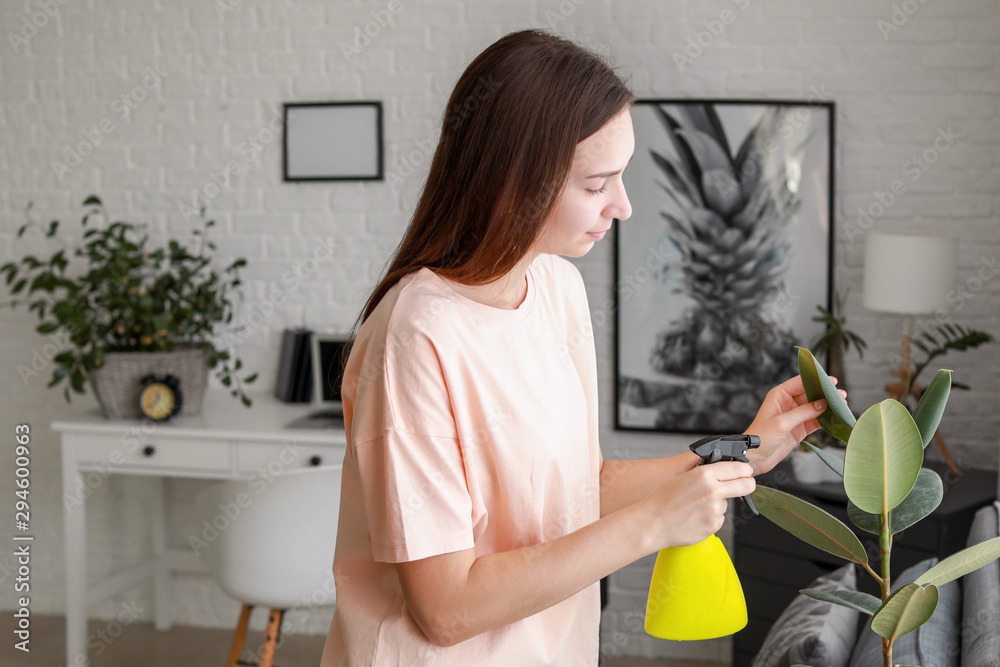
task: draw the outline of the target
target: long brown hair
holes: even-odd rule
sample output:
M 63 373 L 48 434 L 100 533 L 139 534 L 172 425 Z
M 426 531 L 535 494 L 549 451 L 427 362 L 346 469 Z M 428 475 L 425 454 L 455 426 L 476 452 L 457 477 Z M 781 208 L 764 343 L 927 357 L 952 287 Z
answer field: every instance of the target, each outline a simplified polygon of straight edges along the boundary
M 541 31 L 527 30 L 506 35 L 481 53 L 466 69 L 454 88 L 444 115 L 440 138 L 415 213 L 382 280 L 366 302 L 360 321 L 367 319 L 390 288 L 403 276 L 427 266 L 443 277 L 466 285 L 486 284 L 506 274 L 526 255 L 556 202 L 570 170 L 577 144 L 597 131 L 636 99 L 626 85 L 602 58 L 572 42 Z

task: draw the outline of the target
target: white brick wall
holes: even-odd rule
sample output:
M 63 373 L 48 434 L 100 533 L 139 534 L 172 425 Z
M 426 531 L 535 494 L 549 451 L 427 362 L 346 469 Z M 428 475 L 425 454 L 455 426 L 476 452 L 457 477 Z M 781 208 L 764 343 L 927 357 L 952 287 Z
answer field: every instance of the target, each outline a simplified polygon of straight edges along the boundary
M 1000 250 L 1000 0 L 670 0 L 520 0 L 516 2 L 398 0 L 400 9 L 357 55 L 345 56 L 344 48 L 389 2 L 280 2 L 276 0 L 177 1 L 149 7 L 119 0 L 54 2 L 1 0 L 0 11 L 0 264 L 25 250 L 12 239 L 26 203 L 33 200 L 39 216 L 75 226 L 81 200 L 94 191 L 103 197 L 114 215 L 148 221 L 159 234 L 185 235 L 189 227 L 180 210 L 232 159 L 244 167 L 208 204 L 223 255 L 248 257 L 247 291 L 265 295 L 292 263 L 306 258 L 316 238 L 334 238 L 336 261 L 317 270 L 313 283 L 291 290 L 275 316 L 239 349 L 247 365 L 261 372 L 258 388 L 269 390 L 274 380 L 278 333 L 287 323 L 345 330 L 404 227 L 427 169 L 419 147 L 434 139 L 445 100 L 463 64 L 504 32 L 531 26 L 550 27 L 609 53 L 628 70 L 638 96 L 808 98 L 816 87 L 837 103 L 836 287 L 850 290 L 849 321 L 872 345 L 863 363 L 853 358 L 849 370 L 854 399 L 862 406 L 879 399 L 901 331 L 898 319 L 879 317 L 860 306 L 861 245 L 846 238 L 843 228 L 896 179 L 905 178 L 904 162 L 931 146 L 939 128 L 953 127 L 961 136 L 887 211 L 881 223 L 923 229 L 951 228 L 961 235 L 961 285 Z M 386 171 L 412 174 L 390 188 L 387 183 L 282 184 L 280 138 L 270 138 L 253 160 L 245 160 L 239 145 L 259 134 L 282 101 L 381 99 L 385 103 Z M 23 384 L 16 370 L 46 343 L 23 312 L 0 311 L 5 366 L 0 367 L 1 432 L 9 443 L 14 423 L 28 422 L 35 428 L 32 509 L 37 538 L 32 593 L 34 613 L 59 612 L 62 604 L 62 553 L 58 442 L 47 426 L 50 416 L 66 412 L 60 393 L 46 390 L 44 374 Z M 946 364 L 975 390 L 954 395 L 942 430 L 962 466 L 996 466 L 1000 409 L 1000 346 L 948 357 Z M 666 643 L 643 635 L 641 617 L 652 557 L 615 574 L 603 632 L 608 653 L 726 660 L 729 642 Z M 117 570 L 145 551 L 142 480 L 111 478 L 91 497 L 89 551 L 94 575 Z M 605 456 L 644 457 L 680 452 L 691 438 L 613 432 L 613 331 L 611 323 L 597 327 Z M 236 607 L 200 577 L 182 577 L 174 604 L 181 623 L 229 626 Z M 990 280 L 950 315 L 956 321 L 1000 335 L 1000 280 Z M 612 296 L 612 246 L 607 242 L 580 261 L 594 305 Z M 675 66 L 673 54 L 727 10 L 735 18 L 683 72 Z M 191 499 L 202 483 L 172 481 L 172 540 L 183 543 L 191 522 Z M 106 120 L 100 144 L 61 180 L 51 168 Z M 0 568 L 0 607 L 14 607 L 10 576 Z M 162 81 L 143 90 L 147 67 L 163 73 Z M 0 497 L 11 497 L 12 478 L 0 475 Z M 12 525 L 12 504 L 4 502 L 0 524 Z M 144 586 L 130 594 L 147 607 L 150 591 Z M 111 601 L 95 611 L 110 617 L 121 601 Z M 326 618 L 312 618 L 307 627 L 325 633 Z M 122 95 L 134 106 L 125 117 Z

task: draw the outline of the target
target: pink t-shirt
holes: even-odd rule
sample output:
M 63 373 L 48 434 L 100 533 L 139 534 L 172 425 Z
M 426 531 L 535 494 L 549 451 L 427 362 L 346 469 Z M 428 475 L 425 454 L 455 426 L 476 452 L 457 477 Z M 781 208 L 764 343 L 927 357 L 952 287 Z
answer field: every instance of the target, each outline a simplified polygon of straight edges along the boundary
M 533 616 L 443 649 L 428 641 L 410 614 L 393 564 L 473 548 L 479 556 L 548 542 L 599 519 L 599 473 L 602 460 L 598 440 L 596 365 L 590 316 L 583 282 L 577 268 L 562 258 L 542 254 L 529 267 L 527 295 L 518 309 L 506 310 L 482 305 L 460 295 L 426 267 L 403 278 L 386 295 L 360 329 L 345 372 L 343 394 L 349 446 L 345 461 L 334 573 L 337 586 L 337 606 L 321 667 L 452 665 L 466 667 L 550 665 L 596 667 L 598 656 L 599 592 L 597 584 Z M 453 620 L 455 632 L 462 632 L 463 618 Z

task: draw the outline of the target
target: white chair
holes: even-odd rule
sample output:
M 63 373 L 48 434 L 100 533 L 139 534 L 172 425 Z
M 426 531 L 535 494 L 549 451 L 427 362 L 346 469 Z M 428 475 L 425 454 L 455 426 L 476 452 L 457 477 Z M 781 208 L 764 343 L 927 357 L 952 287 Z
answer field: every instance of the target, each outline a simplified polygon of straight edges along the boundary
M 273 477 L 235 480 L 214 485 L 200 493 L 197 499 L 199 533 L 212 539 L 198 551 L 213 578 L 228 595 L 243 603 L 227 666 L 235 667 L 244 642 L 252 606 L 262 606 L 271 609 L 259 667 L 271 667 L 284 611 L 297 606 L 332 606 L 335 601 L 332 573 L 341 488 L 341 465 L 289 471 Z

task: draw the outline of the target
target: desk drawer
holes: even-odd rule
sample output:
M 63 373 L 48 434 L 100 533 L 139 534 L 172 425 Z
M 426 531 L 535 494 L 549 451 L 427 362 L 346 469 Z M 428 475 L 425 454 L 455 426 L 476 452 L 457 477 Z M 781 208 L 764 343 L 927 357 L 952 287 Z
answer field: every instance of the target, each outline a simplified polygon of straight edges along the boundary
M 338 445 L 325 445 L 294 443 L 286 441 L 280 444 L 240 442 L 237 447 L 237 470 L 241 473 L 265 472 L 271 476 L 277 475 L 286 470 L 300 469 L 315 466 L 335 465 L 343 462 L 346 447 Z
M 82 468 L 90 463 L 113 467 L 144 468 L 155 470 L 182 468 L 215 471 L 230 471 L 230 445 L 225 440 L 196 440 L 166 437 L 152 434 L 144 439 L 134 438 L 123 443 L 122 439 L 96 436 L 80 438 L 76 450 Z

